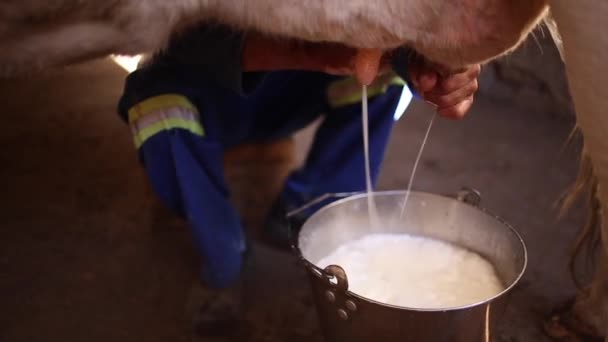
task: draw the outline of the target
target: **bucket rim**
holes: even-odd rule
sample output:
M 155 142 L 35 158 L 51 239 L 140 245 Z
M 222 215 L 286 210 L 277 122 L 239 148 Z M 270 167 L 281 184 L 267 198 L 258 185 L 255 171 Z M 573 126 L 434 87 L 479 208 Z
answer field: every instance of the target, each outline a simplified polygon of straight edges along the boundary
M 499 216 L 479 205 L 472 205 L 451 196 L 422 191 L 416 191 L 412 190 L 409 194 L 421 194 L 460 202 L 476 209 L 489 216 L 508 229 L 514 235 L 522 250 L 523 254 L 523 260 L 521 268 L 516 278 L 502 291 L 493 296 L 477 302 L 460 306 L 440 308 L 421 308 L 402 306 L 380 302 L 375 300 L 364 297 L 349 290 L 344 291 L 346 294 L 357 299 L 368 303 L 382 306 L 387 308 L 417 312 L 425 312 L 429 313 L 461 311 L 488 304 L 506 295 L 516 286 L 517 286 L 527 270 L 528 262 L 528 254 L 527 247 L 520 233 L 509 223 Z M 297 238 L 291 242 L 291 247 L 297 258 L 306 268 L 311 270 L 315 275 L 320 276 L 333 277 L 309 260 L 304 257 L 299 245 L 301 231 L 297 233 Z M 360 192 L 335 201 L 322 207 L 304 221 L 304 226 L 309 219 L 322 212 L 340 204 L 354 200 L 367 197 L 368 192 Z M 380 194 L 383 195 L 405 195 L 409 190 L 382 190 L 380 191 L 371 191 L 372 195 Z

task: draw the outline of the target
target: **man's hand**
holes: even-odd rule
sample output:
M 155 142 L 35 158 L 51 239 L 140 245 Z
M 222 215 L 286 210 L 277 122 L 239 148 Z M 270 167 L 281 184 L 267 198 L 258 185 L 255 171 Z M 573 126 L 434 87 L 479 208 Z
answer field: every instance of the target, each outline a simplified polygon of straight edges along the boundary
M 478 88 L 478 83 L 477 79 L 481 70 L 480 64 L 470 66 L 460 71 L 451 73 L 444 71 L 441 67 L 427 64 L 422 64 L 414 63 L 410 68 L 410 80 L 414 83 L 414 87 L 423 99 L 437 107 L 437 112 L 442 116 L 454 119 L 462 119 L 469 110 L 473 103 L 474 95 Z

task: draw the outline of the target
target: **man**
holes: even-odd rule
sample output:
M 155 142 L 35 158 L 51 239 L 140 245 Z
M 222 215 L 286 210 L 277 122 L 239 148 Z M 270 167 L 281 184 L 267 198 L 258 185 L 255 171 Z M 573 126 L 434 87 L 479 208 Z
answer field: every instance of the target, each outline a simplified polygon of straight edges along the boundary
M 360 191 L 365 188 L 359 84 L 352 78 L 355 50 L 339 45 L 306 43 L 235 32 L 225 27 L 210 24 L 200 26 L 173 40 L 167 50 L 155 56 L 140 69 L 129 75 L 119 106 L 120 115 L 130 124 L 141 161 L 156 192 L 165 203 L 188 220 L 203 262 L 202 276 L 207 286 L 214 288 L 227 288 L 238 279 L 247 247 L 246 241 L 238 214 L 230 203 L 222 168 L 223 150 L 244 143 L 270 141 L 288 136 L 323 115 L 323 120 L 304 166 L 289 176 L 268 220 L 268 235 L 275 244 L 286 245 L 287 233 L 279 218 L 289 209 L 300 206 L 311 199 L 328 192 Z M 460 118 L 469 110 L 477 87 L 478 65 L 453 75 L 442 77 L 428 64 L 416 63 L 407 67 L 401 63 L 397 68 L 406 70 L 415 91 L 426 100 L 437 105 L 439 112 L 448 117 Z M 369 87 L 369 133 L 372 179 L 376 180 L 394 120 L 393 116 L 403 92 L 404 81 L 390 71 L 390 55 L 376 61 L 381 72 L 374 84 Z

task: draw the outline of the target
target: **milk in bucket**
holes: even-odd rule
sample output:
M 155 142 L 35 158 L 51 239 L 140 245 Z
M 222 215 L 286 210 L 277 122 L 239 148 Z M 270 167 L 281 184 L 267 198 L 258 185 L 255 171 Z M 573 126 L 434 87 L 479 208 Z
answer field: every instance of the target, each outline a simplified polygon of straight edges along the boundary
M 405 234 L 371 234 L 346 243 L 340 246 L 330 254 L 317 261 L 316 265 L 322 268 L 332 264 L 342 266 L 348 277 L 350 291 L 366 298 L 387 304 L 405 307 L 424 309 L 451 308 L 474 304 L 490 298 L 506 289 L 497 276 L 492 264 L 477 254 L 466 249 L 439 240 Z

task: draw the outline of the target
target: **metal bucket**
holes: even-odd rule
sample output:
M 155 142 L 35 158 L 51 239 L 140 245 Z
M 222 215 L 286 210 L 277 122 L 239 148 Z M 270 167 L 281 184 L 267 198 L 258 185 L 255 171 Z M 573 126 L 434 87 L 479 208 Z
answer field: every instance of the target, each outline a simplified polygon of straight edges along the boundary
M 521 237 L 512 227 L 479 207 L 479 193 L 468 189 L 453 197 L 412 191 L 402 218 L 400 214 L 406 191 L 389 191 L 373 193 L 381 223 L 382 233 L 405 233 L 447 241 L 476 252 L 492 263 L 506 288 L 502 293 L 481 302 L 462 307 L 435 309 L 421 309 L 393 306 L 367 299 L 348 290 L 348 277 L 339 265 L 331 265 L 324 269 L 319 268 L 312 263 L 329 254 L 339 246 L 370 233 L 368 225 L 362 225 L 363 219 L 367 218 L 368 206 L 366 194 L 354 195 L 334 202 L 320 209 L 304 223 L 294 247 L 305 267 L 310 279 L 321 326 L 327 342 L 367 342 L 376 341 L 391 342 L 404 341 L 420 342 L 428 341 L 473 342 L 490 341 L 493 326 L 504 310 L 508 294 L 523 275 L 527 261 L 527 252 Z

